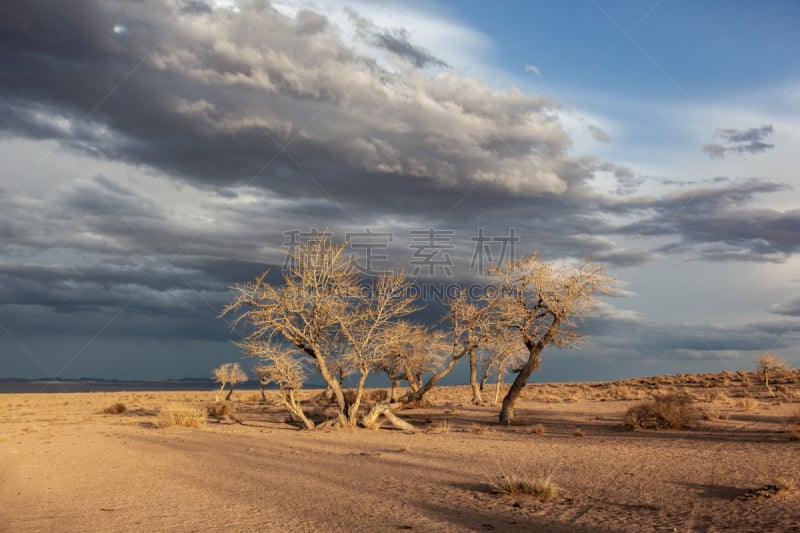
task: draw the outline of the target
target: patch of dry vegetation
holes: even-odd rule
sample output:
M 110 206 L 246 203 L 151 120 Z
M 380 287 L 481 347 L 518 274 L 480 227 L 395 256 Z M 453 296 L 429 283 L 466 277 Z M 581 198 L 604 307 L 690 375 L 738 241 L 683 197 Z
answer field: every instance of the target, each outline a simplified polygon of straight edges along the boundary
M 116 402 L 103 410 L 108 414 L 123 414 L 128 410 L 126 404 L 122 402 Z
M 760 405 L 759 401 L 754 398 L 750 396 L 746 396 L 741 398 L 736 402 L 736 406 L 743 411 L 752 411 L 756 409 Z
M 558 494 L 559 488 L 553 481 L 553 469 L 546 469 L 542 471 L 532 473 L 521 467 L 515 467 L 487 476 L 487 481 L 490 491 L 495 494 L 512 495 L 528 495 L 543 500 L 554 498 Z
M 205 426 L 207 417 L 206 410 L 195 407 L 183 405 L 172 405 L 160 410 L 153 421 L 154 428 L 164 428 L 177 426 L 182 427 L 196 428 L 199 429 Z
M 545 427 L 541 424 L 536 423 L 528 427 L 528 433 L 533 434 L 543 434 L 545 431 Z
M 673 393 L 657 397 L 652 400 L 632 407 L 625 413 L 624 424 L 627 429 L 682 429 L 691 427 L 699 418 L 700 414 L 698 410 L 694 405 L 692 400 L 688 395 L 680 393 Z
M 235 411 L 235 406 L 228 402 L 221 401 L 217 401 L 207 406 L 207 412 L 208 416 L 220 418 L 232 415 Z
M 797 480 L 793 477 L 784 476 L 777 478 L 775 484 L 777 487 L 779 493 L 791 493 L 797 490 Z

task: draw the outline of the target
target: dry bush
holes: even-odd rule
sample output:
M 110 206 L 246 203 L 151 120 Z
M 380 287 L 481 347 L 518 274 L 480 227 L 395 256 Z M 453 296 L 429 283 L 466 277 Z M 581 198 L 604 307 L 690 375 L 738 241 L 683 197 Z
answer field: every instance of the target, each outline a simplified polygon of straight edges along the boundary
M 780 477 L 776 479 L 775 485 L 778 489 L 778 492 L 787 493 L 794 492 L 797 488 L 797 480 L 793 477 Z
M 375 389 L 377 390 L 370 391 L 367 396 L 369 400 L 374 403 L 383 402 L 389 401 L 389 392 L 384 389 Z
M 206 420 L 206 411 L 200 408 L 188 406 L 176 405 L 169 406 L 161 410 L 153 421 L 153 426 L 157 428 L 165 428 L 175 426 L 197 428 L 201 428 L 205 426 Z
M 235 406 L 230 403 L 221 401 L 217 401 L 207 406 L 207 412 L 208 416 L 220 418 L 232 415 L 235 411 Z
M 529 495 L 544 500 L 550 499 L 556 496 L 559 489 L 552 479 L 553 475 L 552 469 L 547 469 L 531 474 L 521 467 L 517 466 L 486 477 L 491 493 L 514 495 Z
M 120 402 L 116 402 L 110 406 L 103 411 L 108 414 L 121 414 L 127 412 L 127 407 L 124 403 Z
M 528 427 L 528 433 L 533 434 L 542 434 L 546 431 L 545 430 L 544 426 L 541 424 L 535 424 Z
M 579 427 L 578 427 L 574 430 L 573 435 L 575 437 L 581 437 L 585 436 L 585 434 L 583 430 Z
M 744 411 L 751 411 L 757 408 L 760 404 L 758 400 L 749 396 L 741 398 L 737 401 L 736 406 L 740 409 Z
M 655 397 L 652 401 L 645 402 L 630 408 L 626 413 L 624 419 L 624 427 L 631 429 L 681 429 L 689 427 L 699 418 L 700 414 L 694 405 L 691 399 L 688 395 L 677 393 Z
M 706 394 L 705 401 L 712 403 L 717 403 L 728 404 L 732 401 L 725 392 L 719 391 L 714 391 Z
M 452 422 L 448 419 L 444 419 L 438 424 L 430 428 L 429 432 L 434 433 L 449 433 L 453 428 Z

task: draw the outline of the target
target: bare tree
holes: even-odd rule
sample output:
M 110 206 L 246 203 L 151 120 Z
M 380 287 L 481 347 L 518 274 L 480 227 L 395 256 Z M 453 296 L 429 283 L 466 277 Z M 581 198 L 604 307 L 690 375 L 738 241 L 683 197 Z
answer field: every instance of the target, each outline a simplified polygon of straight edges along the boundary
M 524 363 L 525 359 L 528 354 L 519 341 L 517 332 L 508 329 L 499 331 L 481 352 L 482 356 L 483 369 L 480 382 L 480 389 L 482 393 L 490 376 L 493 372 L 496 378 L 493 405 L 497 405 L 504 375 L 507 371 L 519 369 Z
M 245 341 L 266 342 L 274 337 L 296 347 L 313 365 L 332 392 L 339 408 L 338 421 L 341 425 L 355 426 L 366 378 L 375 365 L 375 353 L 371 346 L 381 330 L 400 318 L 415 311 L 409 285 L 402 273 L 393 273 L 377 276 L 371 286 L 365 286 L 352 267 L 352 261 L 345 255 L 346 245 L 335 245 L 329 237 L 324 236 L 298 245 L 290 252 L 292 260 L 280 286 L 273 286 L 265 281 L 266 272 L 253 282 L 232 286 L 238 295 L 223 310 L 222 314 L 239 313 L 232 324 L 247 323 L 251 328 Z M 344 396 L 343 381 L 348 374 L 357 374 L 357 388 L 352 403 Z
M 253 367 L 253 372 L 256 376 L 259 382 L 259 389 L 261 396 L 261 401 L 266 402 L 267 400 L 265 392 L 265 387 L 272 381 L 269 376 L 270 375 L 270 371 L 269 367 L 263 364 L 259 364 Z
M 298 395 L 305 381 L 305 372 L 301 363 L 296 359 L 293 348 L 278 345 L 269 341 L 246 340 L 237 344 L 247 355 L 260 358 L 265 362 L 255 368 L 262 385 L 262 398 L 265 399 L 263 386 L 269 383 L 277 383 L 279 390 L 279 401 L 305 429 L 313 429 L 316 425 L 303 412 Z
M 391 386 L 390 400 L 396 402 L 396 389 L 401 381 L 405 381 L 412 393 L 418 391 L 423 384 L 423 375 L 434 373 L 441 368 L 446 353 L 449 349 L 445 334 L 438 330 L 432 330 L 425 326 L 404 321 L 399 321 L 386 328 L 382 331 L 374 348 L 379 354 L 377 358 L 376 371 L 387 373 Z
M 235 384 L 245 382 L 247 381 L 247 375 L 241 368 L 239 363 L 225 363 L 214 369 L 212 372 L 214 379 L 221 384 L 220 393 L 222 393 L 226 384 L 230 385 L 229 391 L 226 397 L 226 400 L 230 400 L 233 393 Z
M 500 423 L 508 424 L 512 423 L 514 405 L 532 372 L 539 368 L 542 351 L 548 346 L 563 348 L 576 347 L 583 335 L 577 328 L 577 321 L 595 305 L 598 295 L 608 293 L 613 286 L 614 280 L 608 277 L 603 266 L 587 262 L 574 267 L 543 262 L 536 253 L 503 263 L 493 268 L 491 272 L 499 278 L 498 293 L 494 296 L 500 311 L 502 325 L 517 332 L 528 353 L 527 360 L 518 370 L 516 377 L 503 401 L 500 416 Z
M 419 402 L 427 392 L 431 390 L 438 382 L 451 372 L 458 362 L 469 355 L 470 369 L 470 380 L 473 392 L 473 403 L 481 404 L 480 386 L 477 377 L 477 362 L 478 350 L 492 339 L 496 329 L 497 321 L 493 314 L 492 302 L 487 298 L 470 300 L 466 292 L 462 290 L 452 299 L 447 303 L 448 311 L 445 318 L 450 328 L 449 337 L 451 348 L 449 355 L 441 368 L 416 390 L 413 390 L 401 399 L 407 402 Z
M 771 389 L 769 383 L 769 373 L 773 371 L 782 370 L 787 370 L 789 367 L 788 361 L 770 353 L 764 353 L 756 356 L 755 359 L 758 369 L 764 380 L 765 386 L 769 392 Z

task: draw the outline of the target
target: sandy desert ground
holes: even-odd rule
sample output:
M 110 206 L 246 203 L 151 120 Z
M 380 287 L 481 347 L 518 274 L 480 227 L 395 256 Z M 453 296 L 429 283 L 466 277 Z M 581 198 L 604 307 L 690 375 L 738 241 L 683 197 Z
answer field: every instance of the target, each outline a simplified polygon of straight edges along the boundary
M 0 530 L 7 531 L 418 531 L 800 531 L 800 371 L 776 383 L 769 394 L 753 373 L 727 373 L 716 375 L 663 377 L 602 384 L 530 384 L 516 412 L 521 425 L 499 427 L 495 405 L 471 406 L 467 387 L 447 387 L 432 391 L 429 407 L 399 412 L 421 431 L 411 434 L 391 429 L 298 431 L 275 405 L 260 403 L 256 391 L 236 392 L 232 416 L 209 417 L 203 429 L 181 427 L 153 428 L 157 412 L 176 404 L 204 409 L 214 401 L 214 392 L 173 392 L 0 394 Z M 676 390 L 691 394 L 704 415 L 692 430 L 633 431 L 622 428 L 625 411 L 650 396 Z M 560 491 L 550 499 L 493 493 L 486 479 L 499 473 L 513 474 L 517 470 L 532 478 L 549 472 Z M 103 411 L 118 401 L 126 405 L 126 412 L 112 415 Z

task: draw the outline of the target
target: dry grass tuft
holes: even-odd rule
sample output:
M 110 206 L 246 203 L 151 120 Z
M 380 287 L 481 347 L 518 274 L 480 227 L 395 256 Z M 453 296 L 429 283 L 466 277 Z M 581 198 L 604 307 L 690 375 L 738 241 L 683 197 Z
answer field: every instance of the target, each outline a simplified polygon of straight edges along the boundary
M 453 427 L 452 422 L 448 419 L 443 419 L 440 423 L 432 427 L 427 430 L 431 433 L 449 433 Z
M 646 402 L 630 408 L 626 413 L 624 419 L 624 427 L 631 429 L 683 429 L 691 426 L 699 419 L 700 414 L 693 404 L 692 399 L 687 395 L 679 393 L 674 393 L 656 397 L 652 401 Z
M 222 401 L 217 401 L 207 406 L 207 412 L 208 416 L 220 418 L 232 415 L 235 411 L 235 406 L 230 403 Z
M 744 411 L 751 411 L 756 409 L 760 404 L 758 400 L 749 396 L 741 398 L 737 401 L 736 406 L 740 409 Z
M 127 405 L 122 402 L 117 402 L 109 406 L 103 411 L 108 414 L 124 414 L 127 410 Z
M 528 432 L 530 434 L 543 434 L 545 431 L 545 427 L 541 424 L 536 423 L 530 426 L 529 425 Z
M 486 477 L 491 492 L 497 494 L 520 495 L 527 495 L 544 500 L 551 499 L 557 495 L 559 489 L 552 479 L 553 475 L 552 470 L 547 470 L 543 472 L 531 474 L 524 471 L 519 467 Z
M 579 427 L 577 427 L 573 433 L 573 436 L 576 437 L 581 437 L 585 436 L 585 434 L 583 430 Z
M 374 403 L 384 402 L 389 401 L 389 392 L 384 389 L 377 389 L 375 390 L 369 391 L 366 395 L 367 400 Z
M 780 477 L 776 479 L 775 485 L 777 488 L 779 493 L 791 493 L 797 490 L 797 480 L 793 477 Z
M 161 410 L 153 421 L 154 428 L 164 428 L 176 426 L 195 428 L 203 428 L 206 423 L 206 411 L 199 408 L 189 406 L 173 405 L 165 408 Z

